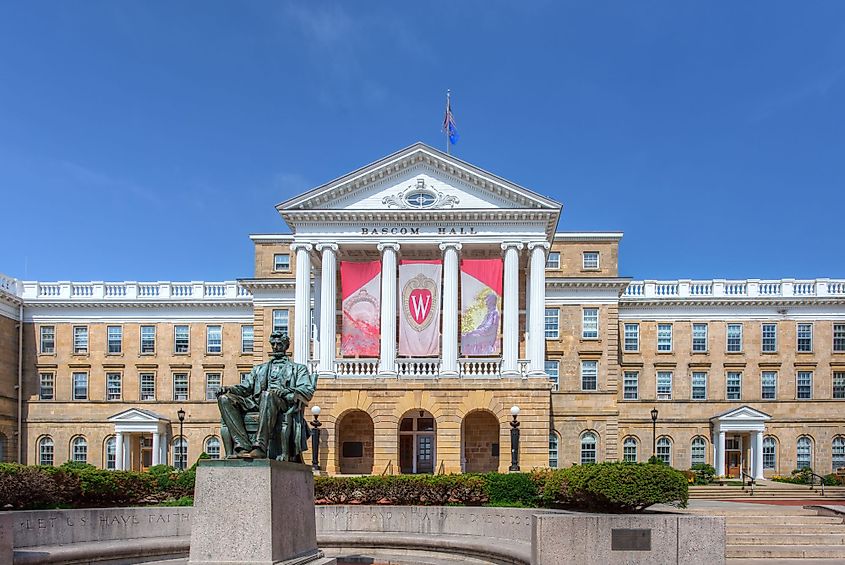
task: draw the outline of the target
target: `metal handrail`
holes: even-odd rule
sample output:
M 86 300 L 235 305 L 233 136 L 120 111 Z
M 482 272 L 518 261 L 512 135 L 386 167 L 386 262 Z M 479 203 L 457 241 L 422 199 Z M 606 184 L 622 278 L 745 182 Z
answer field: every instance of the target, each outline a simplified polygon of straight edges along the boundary
M 755 481 L 754 477 L 750 475 L 743 470 L 740 470 L 743 487 L 745 487 L 745 478 L 747 477 L 749 480 L 749 484 L 751 488 L 750 495 L 753 496 L 754 492 Z
M 815 478 L 818 478 L 820 483 L 821 489 L 821 495 L 824 496 L 824 477 L 815 473 L 811 471 L 809 472 L 810 478 L 810 490 L 814 489 L 815 483 Z
M 390 475 L 393 475 L 393 467 L 392 458 L 387 464 L 384 470 L 381 474 L 382 477 L 386 475 L 388 471 L 389 468 L 390 472 Z

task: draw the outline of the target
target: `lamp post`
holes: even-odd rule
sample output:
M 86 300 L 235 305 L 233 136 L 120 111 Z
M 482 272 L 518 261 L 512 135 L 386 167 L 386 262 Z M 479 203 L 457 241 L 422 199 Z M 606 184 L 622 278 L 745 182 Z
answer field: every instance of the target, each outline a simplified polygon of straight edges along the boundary
M 319 448 L 321 431 L 319 427 L 323 424 L 319 420 L 319 416 L 321 412 L 321 408 L 316 405 L 311 408 L 311 412 L 314 418 L 311 424 L 312 428 L 312 465 L 313 471 L 320 472 L 319 457 Z
M 653 450 L 652 457 L 656 457 L 656 423 L 658 416 L 658 411 L 655 406 L 650 412 L 653 425 Z
M 183 427 L 185 416 L 185 412 L 181 407 L 177 412 L 180 427 L 179 428 L 179 441 L 178 446 L 180 457 L 179 470 L 184 470 L 185 466 L 185 455 L 187 455 L 183 452 L 184 440 L 183 431 Z
M 519 446 L 520 432 L 519 427 L 520 423 L 517 419 L 521 409 L 515 405 L 509 409 L 513 419 L 510 423 L 511 429 L 510 433 L 511 439 L 511 464 L 509 468 L 509 472 L 517 472 L 520 470 L 519 463 Z

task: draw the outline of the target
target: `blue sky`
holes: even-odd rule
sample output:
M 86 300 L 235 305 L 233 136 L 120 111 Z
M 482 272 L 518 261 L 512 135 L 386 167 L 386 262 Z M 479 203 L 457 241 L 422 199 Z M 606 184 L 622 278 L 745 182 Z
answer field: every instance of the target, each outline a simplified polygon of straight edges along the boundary
M 218 280 L 252 275 L 251 234 L 284 231 L 274 204 L 419 140 L 442 148 L 441 124 L 445 89 L 451 88 L 460 138 L 455 155 L 564 203 L 560 230 L 622 230 L 621 274 L 641 278 L 845 277 L 842 211 L 845 207 L 845 4 L 841 2 L 503 2 L 486 0 L 458 2 L 40 2 L 0 4 L 0 187 L 4 236 L 0 251 L 0 272 L 31 280 Z

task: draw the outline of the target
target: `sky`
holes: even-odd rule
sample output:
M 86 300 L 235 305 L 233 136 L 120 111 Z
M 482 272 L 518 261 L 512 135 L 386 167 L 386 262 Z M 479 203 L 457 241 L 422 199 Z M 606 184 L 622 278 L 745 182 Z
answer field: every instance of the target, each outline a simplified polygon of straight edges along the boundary
M 453 90 L 453 110 L 460 134 L 455 156 L 564 203 L 559 231 L 623 231 L 619 274 L 640 279 L 719 278 L 845 277 L 843 214 L 845 207 L 845 3 L 840 1 L 580 2 L 547 1 L 303 2 L 144 1 L 20 2 L 0 0 L 0 204 L 3 231 L 0 272 L 25 280 L 230 280 L 253 275 L 251 233 L 286 233 L 275 204 L 418 141 L 443 148 L 442 122 L 446 88 Z

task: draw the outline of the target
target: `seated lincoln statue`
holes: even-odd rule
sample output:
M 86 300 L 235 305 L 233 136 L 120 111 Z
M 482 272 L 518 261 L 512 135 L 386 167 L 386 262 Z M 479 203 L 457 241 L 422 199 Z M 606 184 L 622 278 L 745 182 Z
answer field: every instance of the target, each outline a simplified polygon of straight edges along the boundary
M 304 409 L 313 396 L 316 386 L 316 375 L 310 376 L 306 365 L 292 362 L 286 352 L 290 345 L 289 337 L 281 332 L 273 330 L 269 340 L 272 350 L 272 359 L 268 362 L 255 366 L 240 384 L 219 389 L 217 393 L 218 404 L 222 419 L 222 434 L 229 458 L 275 458 L 282 461 L 303 462 L 302 453 L 307 450 L 307 441 L 310 436 L 310 430 L 305 420 Z

